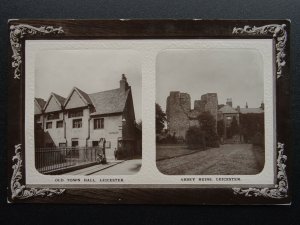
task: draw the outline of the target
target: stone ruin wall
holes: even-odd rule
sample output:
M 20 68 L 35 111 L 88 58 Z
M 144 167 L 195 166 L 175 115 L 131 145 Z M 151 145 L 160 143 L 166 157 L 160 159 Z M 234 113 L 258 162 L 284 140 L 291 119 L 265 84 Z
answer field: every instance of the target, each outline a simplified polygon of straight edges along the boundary
M 166 112 L 168 123 L 168 128 L 169 132 L 172 136 L 174 133 L 176 137 L 181 137 L 185 138 L 185 134 L 189 127 L 189 119 L 187 115 L 191 109 L 191 102 L 190 95 L 186 93 L 174 92 L 170 92 L 170 94 L 167 99 L 167 107 Z
M 168 123 L 168 130 L 171 135 L 175 134 L 176 137 L 181 137 L 185 138 L 186 132 L 191 125 L 191 124 L 195 124 L 195 121 L 191 121 L 188 116 L 188 114 L 191 110 L 191 100 L 190 95 L 186 93 L 175 92 L 171 92 L 167 99 L 167 107 L 166 112 Z M 194 100 L 194 110 L 201 112 L 208 111 L 212 114 L 216 121 L 216 129 L 217 127 L 218 103 L 217 93 L 209 93 L 201 96 L 201 100 Z
M 213 116 L 215 120 L 216 121 L 217 121 L 218 109 L 218 101 L 217 94 L 215 93 L 208 93 L 206 94 L 201 96 L 201 100 L 206 102 L 204 111 L 209 111 Z

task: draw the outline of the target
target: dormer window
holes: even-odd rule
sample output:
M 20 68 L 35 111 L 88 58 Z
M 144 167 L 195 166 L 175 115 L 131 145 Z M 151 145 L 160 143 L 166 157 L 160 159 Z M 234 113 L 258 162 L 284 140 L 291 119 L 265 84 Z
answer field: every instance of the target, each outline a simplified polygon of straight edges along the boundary
M 59 113 L 50 113 L 49 115 L 48 113 L 47 119 L 50 120 L 59 119 Z
M 78 117 L 82 117 L 83 115 L 83 111 L 81 108 L 80 110 L 76 109 L 78 110 L 73 110 L 69 111 L 68 116 L 69 118 Z

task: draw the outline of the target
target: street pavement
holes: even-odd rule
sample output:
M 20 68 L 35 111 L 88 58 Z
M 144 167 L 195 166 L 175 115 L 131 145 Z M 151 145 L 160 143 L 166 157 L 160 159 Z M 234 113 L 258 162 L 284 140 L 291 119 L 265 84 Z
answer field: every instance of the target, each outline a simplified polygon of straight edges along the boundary
M 136 173 L 140 170 L 142 161 L 140 160 L 142 159 L 136 159 L 132 160 L 128 160 L 121 163 L 115 165 L 106 169 L 100 171 L 93 174 L 91 175 L 131 175 Z
M 134 174 L 140 170 L 141 164 L 141 159 L 135 159 L 133 160 L 122 160 L 110 161 L 109 160 L 107 164 L 99 164 L 89 167 L 82 169 L 77 170 L 64 174 L 67 175 L 129 175 Z

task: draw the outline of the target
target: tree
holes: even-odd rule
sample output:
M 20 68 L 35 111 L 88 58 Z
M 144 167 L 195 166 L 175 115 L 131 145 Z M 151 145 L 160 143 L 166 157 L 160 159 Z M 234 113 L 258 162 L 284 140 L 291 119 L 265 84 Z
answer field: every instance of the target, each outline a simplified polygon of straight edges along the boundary
M 156 133 L 157 135 L 161 133 L 165 126 L 165 122 L 167 121 L 166 115 L 163 111 L 161 107 L 158 103 L 155 104 L 156 112 Z
M 253 141 L 253 138 L 259 134 L 263 137 L 264 137 L 264 114 L 262 113 L 258 114 L 252 113 L 248 113 L 250 114 L 241 114 L 240 117 L 240 123 L 242 134 L 244 138 L 245 142 L 247 142 L 251 140 Z M 263 140 L 262 140 L 263 142 L 265 141 Z
M 230 126 L 231 134 L 234 135 L 239 133 L 239 126 L 237 120 L 235 116 L 233 116 L 233 119 Z
M 206 146 L 209 147 L 219 147 L 219 138 L 216 132 L 216 122 L 214 118 L 211 114 L 210 112 L 204 112 L 200 114 L 198 118 L 201 130 L 203 131 L 205 139 Z
M 203 132 L 199 126 L 192 126 L 187 130 L 185 140 L 186 138 L 187 147 L 190 149 L 196 149 L 200 147 L 202 147 L 202 149 L 206 149 L 204 148 L 206 147 L 204 134 Z
M 224 122 L 223 120 L 219 120 L 217 123 L 217 132 L 219 137 L 222 137 L 224 134 L 225 127 Z

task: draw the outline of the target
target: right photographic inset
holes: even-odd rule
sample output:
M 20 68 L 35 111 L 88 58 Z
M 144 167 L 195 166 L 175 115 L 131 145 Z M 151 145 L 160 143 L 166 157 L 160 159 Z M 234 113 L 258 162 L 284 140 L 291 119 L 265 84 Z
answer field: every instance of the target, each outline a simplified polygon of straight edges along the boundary
M 265 162 L 264 82 L 263 59 L 259 51 L 255 49 L 172 49 L 162 51 L 157 56 L 156 67 L 156 164 L 160 172 L 167 175 L 254 175 L 262 172 Z

